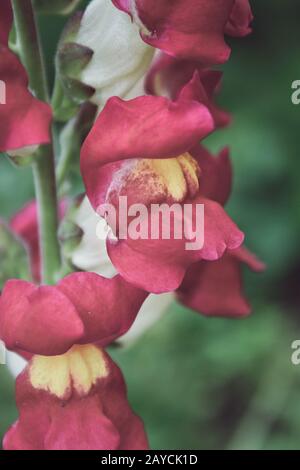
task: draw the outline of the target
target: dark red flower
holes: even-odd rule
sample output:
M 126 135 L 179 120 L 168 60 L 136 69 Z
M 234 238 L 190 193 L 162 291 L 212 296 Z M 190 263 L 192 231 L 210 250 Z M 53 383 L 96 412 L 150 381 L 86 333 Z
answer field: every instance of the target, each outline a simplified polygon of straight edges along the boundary
M 142 421 L 134 414 L 127 400 L 126 386 L 120 370 L 103 350 L 93 345 L 75 346 L 64 355 L 53 357 L 34 356 L 22 374 L 18 377 L 16 385 L 16 397 L 19 414 L 19 419 L 9 430 L 4 439 L 3 446 L 5 450 L 141 450 L 148 449 L 148 443 Z
M 248 0 L 235 0 L 234 5 L 229 20 L 226 25 L 225 32 L 227 34 L 234 37 L 242 37 L 247 35 L 251 33 L 251 29 L 250 25 L 253 20 L 253 16 L 250 5 Z
M 206 106 L 211 113 L 214 119 L 216 128 L 223 127 L 229 124 L 231 119 L 229 114 L 217 107 L 214 101 L 215 96 L 220 89 L 222 77 L 222 72 L 205 69 L 200 62 L 191 60 L 180 60 L 162 53 L 156 58 L 146 78 L 145 87 L 147 93 L 158 96 L 160 95 L 167 96 L 173 100 L 177 100 L 182 92 L 182 98 L 191 99 L 195 99 Z
M 121 196 L 126 196 L 128 207 L 139 204 L 149 207 L 153 204 L 161 204 L 166 203 L 169 207 L 176 203 L 182 207 L 188 204 L 192 207 L 193 213 L 188 221 L 181 215 L 176 214 L 178 226 L 187 221 L 188 229 L 184 236 L 179 240 L 172 231 L 170 239 L 165 239 L 161 230 L 157 240 L 152 237 L 133 239 L 129 236 L 126 240 L 120 238 L 119 233 L 115 233 L 119 241 L 108 239 L 108 250 L 110 258 L 122 276 L 130 282 L 148 291 L 158 293 L 176 289 L 180 284 L 189 265 L 201 259 L 210 260 L 219 259 L 227 249 L 234 249 L 240 246 L 244 236 L 226 214 L 220 204 L 205 195 L 202 188 L 207 186 L 207 194 L 214 179 L 210 181 L 202 174 L 201 161 L 198 160 L 198 141 L 208 134 L 214 127 L 212 118 L 206 107 L 192 99 L 181 99 L 176 102 L 171 102 L 165 98 L 146 96 L 126 102 L 116 98 L 110 99 L 82 147 L 81 164 L 82 172 L 88 196 L 95 211 L 101 206 L 108 203 L 114 206 L 120 215 L 120 206 Z M 200 204 L 204 205 L 205 216 L 204 233 L 204 245 L 197 250 L 186 250 L 186 242 L 193 239 L 192 229 L 195 225 L 195 210 Z M 143 228 L 150 226 L 149 216 L 143 220 Z M 220 192 L 224 187 L 223 182 L 220 186 Z M 204 171 L 211 171 L 212 165 Z
M 175 57 L 187 59 L 196 59 L 207 65 L 222 63 L 229 59 L 230 49 L 226 42 L 223 35 L 228 34 L 232 36 L 243 36 L 251 31 L 249 25 L 252 20 L 252 15 L 248 0 L 126 0 L 112 0 L 116 7 L 128 13 L 141 28 L 141 35 L 145 42 Z

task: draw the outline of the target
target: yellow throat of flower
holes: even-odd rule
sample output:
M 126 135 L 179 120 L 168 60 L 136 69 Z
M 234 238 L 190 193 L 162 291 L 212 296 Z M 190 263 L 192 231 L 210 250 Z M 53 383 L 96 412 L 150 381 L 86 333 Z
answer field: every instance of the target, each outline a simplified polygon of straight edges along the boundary
M 81 346 L 77 345 L 72 347 L 67 353 L 63 355 L 50 357 L 40 356 L 34 356 L 29 367 L 29 375 L 32 386 L 37 389 L 46 391 L 62 399 L 74 389 L 81 395 L 87 395 L 98 379 L 105 378 L 109 373 L 103 353 L 95 345 L 87 345 Z
M 192 198 L 196 196 L 199 190 L 199 180 L 201 172 L 197 162 L 188 152 L 178 157 L 165 159 L 146 159 L 142 160 L 146 166 L 152 170 L 156 175 L 160 182 L 165 188 L 170 198 L 175 202 L 182 202 L 187 196 Z

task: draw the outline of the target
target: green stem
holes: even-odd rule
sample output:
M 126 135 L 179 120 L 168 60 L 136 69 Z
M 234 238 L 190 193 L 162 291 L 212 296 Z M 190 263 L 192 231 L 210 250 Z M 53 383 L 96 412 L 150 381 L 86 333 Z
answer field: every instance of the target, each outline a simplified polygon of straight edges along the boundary
M 63 101 L 64 97 L 64 93 L 60 80 L 57 76 L 57 73 L 56 76 L 54 84 L 53 92 L 51 101 L 52 107 L 54 110 L 58 109 Z
M 79 152 L 80 144 L 78 136 L 78 132 L 76 124 L 76 118 L 73 118 L 64 128 L 61 134 L 61 154 L 59 162 L 57 166 L 57 181 L 58 189 L 61 189 L 63 184 L 65 181 L 72 162 L 77 157 L 79 158 Z
M 53 145 L 51 144 L 46 146 L 41 147 L 36 161 L 33 166 L 37 202 L 38 206 L 40 237 L 40 244 L 42 263 L 42 279 L 44 283 L 51 284 L 56 281 L 56 276 L 61 266 L 60 248 L 57 235 L 58 221 L 57 196 L 55 174 L 55 162 L 54 158 Z M 44 101 L 49 101 L 46 76 L 40 40 L 37 28 L 35 14 L 31 0 L 12 0 L 15 24 L 16 28 L 21 59 L 28 73 L 30 88 L 37 98 Z
M 35 184 L 36 198 L 38 202 L 39 222 L 40 233 L 39 233 L 42 261 L 42 279 L 44 283 L 51 284 L 56 282 L 58 273 L 61 267 L 61 263 L 60 248 L 57 235 L 58 227 L 58 219 L 57 200 L 55 176 L 53 150 L 52 145 L 41 147 L 38 159 L 33 165 L 34 178 Z
M 47 83 L 44 64 L 39 38 L 37 30 L 35 16 L 31 0 L 12 0 L 14 15 L 14 20 L 17 32 L 17 39 L 22 61 L 27 71 L 29 77 L 30 87 L 36 97 L 44 101 L 48 101 L 48 94 Z

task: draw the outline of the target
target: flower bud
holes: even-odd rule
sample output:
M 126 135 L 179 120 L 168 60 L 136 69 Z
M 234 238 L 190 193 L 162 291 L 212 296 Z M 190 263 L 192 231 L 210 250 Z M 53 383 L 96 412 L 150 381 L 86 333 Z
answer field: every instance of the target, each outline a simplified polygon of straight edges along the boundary
M 91 87 L 83 83 L 80 79 L 82 71 L 90 61 L 93 55 L 93 51 L 89 48 L 75 42 L 76 36 L 79 30 L 82 17 L 82 13 L 76 13 L 68 22 L 65 28 L 60 41 L 56 58 L 56 63 L 57 73 L 67 97 L 72 101 L 78 105 L 86 101 L 94 94 L 95 90 Z

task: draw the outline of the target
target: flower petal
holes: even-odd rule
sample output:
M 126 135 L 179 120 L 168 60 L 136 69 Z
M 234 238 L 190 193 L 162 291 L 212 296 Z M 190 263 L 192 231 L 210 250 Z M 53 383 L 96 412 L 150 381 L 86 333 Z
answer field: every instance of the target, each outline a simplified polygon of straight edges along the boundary
M 210 111 L 215 121 L 216 127 L 222 127 L 228 125 L 231 119 L 228 113 L 218 108 L 214 102 L 214 96 L 219 89 L 222 77 L 222 73 L 217 71 L 204 69 L 202 62 L 191 60 L 180 60 L 162 53 L 158 57 L 154 62 L 146 78 L 145 89 L 150 94 L 167 96 L 175 101 L 179 98 L 190 100 L 195 100 L 205 105 Z
M 253 19 L 253 16 L 250 5 L 248 0 L 236 0 L 229 20 L 226 26 L 226 33 L 234 37 L 242 37 L 248 35 L 252 30 L 250 26 Z
M 8 450 L 148 450 L 148 443 L 142 421 L 134 414 L 128 402 L 125 383 L 120 370 L 107 354 L 101 352 L 105 360 L 107 370 L 107 374 L 96 382 L 91 390 L 85 396 L 80 396 L 73 389 L 67 398 L 61 399 L 49 391 L 39 389 L 32 381 L 31 372 L 35 359 L 31 361 L 26 369 L 17 379 L 16 388 L 17 405 L 19 412 L 19 419 L 10 429 L 4 439 L 3 448 Z M 45 379 L 50 371 L 45 368 L 41 378 Z M 59 373 L 64 371 L 56 370 L 56 380 L 59 380 Z M 79 369 L 75 366 L 77 373 Z
M 37 144 L 45 144 L 50 142 L 50 124 L 52 117 L 51 109 L 49 105 L 38 100 L 29 92 L 27 78 L 25 70 L 15 55 L 4 46 L 0 46 L 0 76 L 2 81 L 5 85 L 5 104 L 0 104 L 0 151 L 14 150 L 20 148 Z
M 107 345 L 115 339 L 127 332 L 134 321 L 140 308 L 147 296 L 147 293 L 132 286 L 118 275 L 111 279 L 107 279 L 92 273 L 73 273 L 65 278 L 58 284 L 58 288 L 76 307 L 76 309 L 84 325 L 84 334 L 80 342 L 85 343 L 96 342 L 103 346 Z
M 175 103 L 160 97 L 144 96 L 126 102 L 116 98 L 110 99 L 98 119 L 83 145 L 81 153 L 81 168 L 89 199 L 96 210 L 103 201 L 99 193 L 103 193 L 100 186 L 102 168 L 105 164 L 127 159 L 142 158 L 162 158 L 175 157 L 189 150 L 201 139 L 210 133 L 214 127 L 211 115 L 206 107 L 193 101 L 181 101 Z
M 228 147 L 222 150 L 217 157 L 215 157 L 209 153 L 209 151 L 199 144 L 191 152 L 192 156 L 196 159 L 201 169 L 201 192 L 207 199 L 211 199 L 217 201 L 223 206 L 225 205 L 231 193 L 232 183 L 232 169 Z
M 184 223 L 190 226 L 185 228 L 185 235 L 177 240 L 171 230 L 169 239 L 165 239 L 161 228 L 158 239 L 130 239 L 115 241 L 108 240 L 108 253 L 112 262 L 120 274 L 129 282 L 149 292 L 160 293 L 171 291 L 177 289 L 182 281 L 186 270 L 189 265 L 201 259 L 212 261 L 219 259 L 227 249 L 235 249 L 243 243 L 244 235 L 231 220 L 220 205 L 216 202 L 199 197 L 193 201 L 193 220 L 184 219 Z M 195 225 L 196 204 L 204 204 L 204 245 L 198 249 L 188 250 L 186 244 L 193 242 L 195 238 L 187 237 L 187 232 L 190 232 Z M 151 228 L 151 213 L 148 218 L 140 223 Z M 182 226 L 184 213 L 175 217 L 182 217 L 175 222 Z M 198 226 L 198 235 L 200 229 Z
M 109 0 L 92 0 L 84 13 L 76 39 L 76 43 L 91 49 L 94 53 L 89 63 L 81 72 L 80 80 L 85 84 L 95 89 L 95 93 L 90 100 L 96 104 L 103 106 L 110 96 L 126 97 L 146 72 L 152 60 L 155 50 L 142 41 L 137 26 L 131 23 L 130 19 L 115 8 Z
M 188 307 L 202 314 L 210 316 L 218 316 L 239 317 L 246 316 L 250 313 L 251 308 L 243 293 L 242 272 L 242 263 L 245 263 L 252 271 L 261 272 L 264 268 L 264 264 L 259 261 L 255 256 L 243 247 L 236 250 L 229 251 L 219 260 L 212 263 L 203 261 L 196 263 L 190 267 L 180 288 L 178 289 L 177 294 L 179 301 Z
M 130 14 L 135 21 L 141 26 L 143 40 L 152 46 L 162 50 L 168 54 L 180 58 L 191 58 L 199 60 L 206 64 L 216 64 L 225 62 L 229 58 L 230 49 L 225 42 L 224 34 L 242 35 L 249 32 L 248 26 L 251 19 L 249 12 L 250 8 L 247 0 L 190 0 L 188 6 L 186 0 L 161 0 L 157 3 L 157 0 L 113 0 L 114 4 L 120 9 Z
M 37 287 L 30 283 L 19 280 L 11 280 L 6 283 L 0 299 L 0 335 L 8 349 L 15 350 L 20 349 L 29 352 L 48 355 L 64 353 L 68 349 L 82 337 L 83 333 L 83 325 L 74 306 L 67 297 L 54 287 L 48 286 Z

